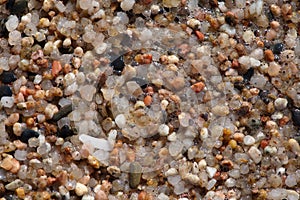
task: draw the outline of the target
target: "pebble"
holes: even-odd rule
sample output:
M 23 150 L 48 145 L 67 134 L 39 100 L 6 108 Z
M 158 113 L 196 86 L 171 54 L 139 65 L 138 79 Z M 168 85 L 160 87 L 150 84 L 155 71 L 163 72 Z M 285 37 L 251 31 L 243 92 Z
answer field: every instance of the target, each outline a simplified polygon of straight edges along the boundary
M 15 81 L 16 79 L 17 81 L 17 79 L 14 73 L 10 71 L 4 71 L 0 76 L 0 81 L 5 84 L 9 84 Z
M 286 108 L 288 104 L 288 100 L 284 98 L 278 98 L 274 101 L 274 105 L 277 110 L 284 110 Z
M 213 167 L 209 167 L 209 165 L 206 169 L 206 170 L 208 174 L 209 178 L 213 178 L 215 175 L 217 171 L 217 169 Z
M 255 142 L 255 138 L 249 135 L 246 135 L 243 140 L 244 144 L 250 146 L 254 144 Z
M 273 53 L 278 55 L 279 54 L 283 51 L 284 47 L 285 46 L 281 43 L 276 43 L 273 47 L 272 52 L 273 50 Z
M 262 154 L 260 150 L 256 147 L 255 146 L 251 146 L 249 150 L 248 149 L 248 153 L 252 160 L 257 164 L 262 160 Z
M 265 59 L 270 62 L 274 61 L 275 57 L 272 51 L 273 50 L 268 50 L 270 49 L 266 50 L 265 49 L 264 55 L 265 53 Z
M 132 9 L 135 3 L 135 0 L 123 0 L 120 5 L 120 7 L 121 7 L 123 11 L 128 11 Z
M 24 183 L 22 180 L 18 179 L 15 180 L 10 183 L 6 185 L 5 186 L 6 189 L 11 191 L 15 191 L 17 188 L 21 187 Z
M 169 126 L 165 125 L 167 124 L 163 124 L 159 126 L 158 131 L 161 137 L 162 136 L 167 136 L 169 133 Z
M 80 94 L 83 99 L 89 102 L 92 101 L 93 98 L 96 92 L 96 88 L 92 85 L 84 85 L 86 86 L 81 86 L 79 89 Z
M 14 97 L 3 96 L 1 99 L 1 103 L 3 107 L 10 108 L 12 108 L 14 105 Z
M 0 88 L 0 99 L 5 96 L 7 97 L 11 97 L 13 93 L 12 92 L 12 91 L 9 86 L 5 85 L 1 85 Z
M 289 139 L 288 142 L 289 145 L 293 153 L 294 153 L 299 156 L 300 154 L 300 146 L 298 142 L 294 139 Z
M 296 126 L 300 126 L 300 109 L 298 109 L 294 108 L 293 110 L 292 108 L 292 117 L 293 121 Z
M 131 164 L 130 162 L 129 169 L 129 186 L 134 189 L 137 188 L 140 183 L 141 179 L 142 171 L 142 166 L 137 162 L 132 162 Z
M 39 133 L 33 130 L 29 129 L 24 129 L 26 130 L 22 131 L 20 138 L 20 140 L 24 143 L 28 143 L 28 141 L 29 139 L 34 137 L 37 138 L 39 137 Z
M 77 181 L 75 189 L 75 193 L 79 196 L 82 196 L 88 193 L 88 189 L 86 185 L 85 187 L 85 185 L 78 182 Z

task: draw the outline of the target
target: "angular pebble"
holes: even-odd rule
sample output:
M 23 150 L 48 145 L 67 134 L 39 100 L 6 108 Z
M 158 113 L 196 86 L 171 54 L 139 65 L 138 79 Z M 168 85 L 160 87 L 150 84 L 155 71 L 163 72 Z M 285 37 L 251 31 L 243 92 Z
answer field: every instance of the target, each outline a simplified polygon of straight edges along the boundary
M 129 171 L 129 184 L 131 188 L 136 189 L 139 184 L 141 179 L 142 171 L 142 166 L 137 162 L 132 162 L 131 164 L 130 162 Z
M 252 146 L 248 151 L 248 153 L 252 160 L 257 164 L 262 160 L 262 154 L 258 148 L 254 146 Z

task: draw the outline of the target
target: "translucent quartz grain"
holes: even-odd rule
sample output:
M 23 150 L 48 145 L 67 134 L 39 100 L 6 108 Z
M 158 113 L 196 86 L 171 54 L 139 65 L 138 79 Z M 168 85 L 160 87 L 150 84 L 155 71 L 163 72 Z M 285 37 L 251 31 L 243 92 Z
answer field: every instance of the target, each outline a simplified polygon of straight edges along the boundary
M 16 150 L 14 154 L 14 156 L 17 160 L 22 161 L 26 160 L 27 152 L 26 150 Z
M 21 40 L 21 33 L 19 31 L 15 30 L 13 31 L 8 34 L 8 43 L 11 45 L 15 45 L 20 44 Z
M 8 18 L 7 22 L 5 24 L 7 31 L 10 32 L 16 29 L 18 26 L 19 21 L 17 16 L 15 15 L 10 15 Z

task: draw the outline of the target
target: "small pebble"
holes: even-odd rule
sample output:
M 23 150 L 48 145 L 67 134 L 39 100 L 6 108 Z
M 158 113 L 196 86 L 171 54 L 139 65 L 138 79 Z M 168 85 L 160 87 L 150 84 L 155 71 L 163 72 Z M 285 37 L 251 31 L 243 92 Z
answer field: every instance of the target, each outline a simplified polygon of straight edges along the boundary
M 5 85 L 1 85 L 0 88 L 0 99 L 5 96 L 7 97 L 11 97 L 13 93 L 12 92 L 12 91 L 9 86 Z
M 17 81 L 17 79 L 14 73 L 10 71 L 4 71 L 0 76 L 0 81 L 5 84 L 9 84 L 15 81 L 16 79 Z
M 254 146 L 252 146 L 248 151 L 249 156 L 251 157 L 253 161 L 257 164 L 262 160 L 262 154 L 258 148 Z
M 245 145 L 248 145 L 249 146 L 254 144 L 255 143 L 255 139 L 251 136 L 250 135 L 246 135 L 243 140 Z
M 86 185 L 85 187 L 85 185 L 78 182 L 77 181 L 75 189 L 75 193 L 79 196 L 83 196 L 83 195 L 88 193 L 88 189 Z
M 35 137 L 35 138 L 39 137 L 39 133 L 35 131 L 30 129 L 27 129 L 23 131 L 20 137 L 20 140 L 24 143 L 28 143 L 28 140 L 31 138 Z
M 142 173 L 142 169 L 141 165 L 137 162 L 132 162 L 131 164 L 130 162 L 129 171 L 129 183 L 130 187 L 134 189 L 137 188 L 137 187 L 140 183 Z
M 274 54 L 278 54 L 277 55 L 281 53 L 283 51 L 284 45 L 281 43 L 277 43 L 273 46 L 273 50 L 272 50 Z

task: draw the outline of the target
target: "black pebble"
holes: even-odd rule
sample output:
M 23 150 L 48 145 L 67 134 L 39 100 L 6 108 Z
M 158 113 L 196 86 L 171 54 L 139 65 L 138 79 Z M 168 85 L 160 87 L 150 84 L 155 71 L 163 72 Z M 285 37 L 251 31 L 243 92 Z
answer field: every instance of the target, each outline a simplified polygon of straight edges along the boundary
M 259 96 L 264 103 L 267 104 L 270 102 L 270 98 L 268 96 L 269 92 L 266 90 L 261 90 L 259 94 Z
M 120 56 L 113 60 L 110 64 L 111 67 L 113 67 L 114 71 L 121 72 L 122 72 L 125 66 L 124 60 L 123 59 L 123 55 Z
M 254 68 L 249 68 L 245 74 L 244 73 L 243 78 L 245 82 L 249 82 L 251 78 L 254 74 Z
M 293 110 L 292 108 L 292 117 L 293 121 L 296 126 L 300 126 L 300 109 L 298 109 L 294 108 Z
M 276 54 L 280 54 L 282 51 L 284 47 L 285 46 L 281 43 L 278 43 L 274 45 L 273 48 L 273 53 Z
M 10 71 L 4 71 L 0 76 L 0 81 L 5 84 L 9 84 L 13 82 L 17 79 L 14 73 Z
M 12 95 L 12 91 L 9 86 L 5 85 L 1 85 L 3 86 L 0 86 L 0 100 L 3 96 L 7 96 L 11 97 Z
M 28 10 L 27 7 L 28 9 L 28 0 L 8 0 L 8 2 L 6 4 L 6 9 L 10 11 L 12 13 L 10 14 L 15 14 L 19 16 L 23 14 L 26 14 Z
M 58 137 L 64 138 L 74 135 L 74 133 L 70 128 L 68 125 L 64 125 L 61 129 L 62 130 L 58 131 Z
M 28 143 L 28 140 L 33 137 L 37 137 L 35 138 L 39 137 L 39 133 L 33 130 L 27 129 L 23 131 L 20 137 L 20 140 L 24 143 Z

